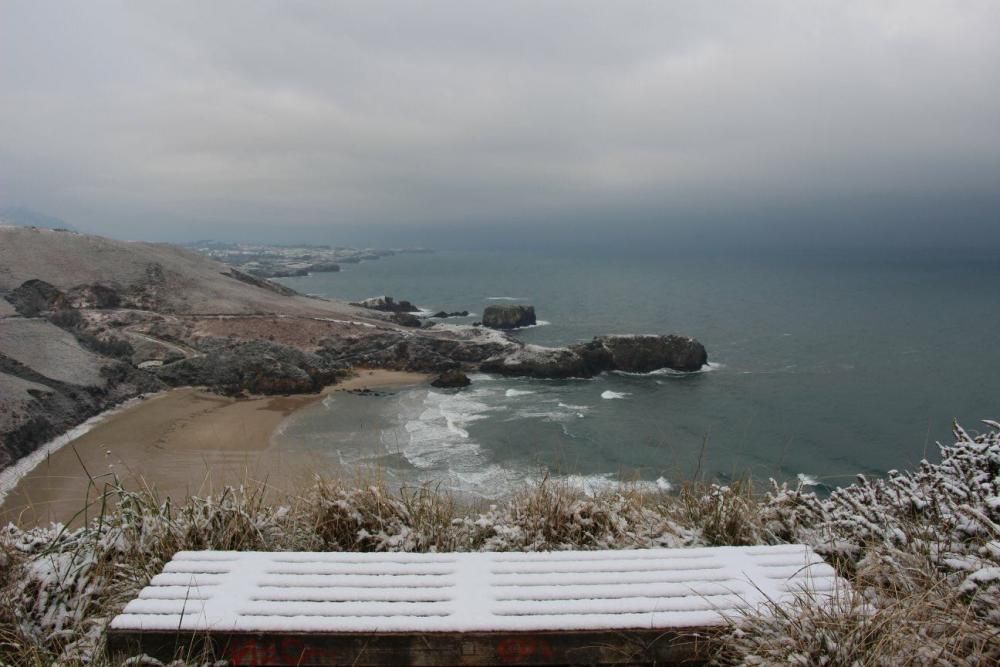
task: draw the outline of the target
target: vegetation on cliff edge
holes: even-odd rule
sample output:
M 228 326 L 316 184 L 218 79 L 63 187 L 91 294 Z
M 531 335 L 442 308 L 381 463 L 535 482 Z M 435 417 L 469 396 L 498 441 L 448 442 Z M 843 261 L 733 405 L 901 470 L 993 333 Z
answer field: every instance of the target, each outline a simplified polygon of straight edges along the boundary
M 857 481 L 823 498 L 805 489 L 771 482 L 770 489 L 757 495 L 748 481 L 727 486 L 694 482 L 668 494 L 625 488 L 591 497 L 549 481 L 516 493 L 507 503 L 472 510 L 447 494 L 427 487 L 391 492 L 376 479 L 353 483 L 319 481 L 300 496 L 272 504 L 260 488 L 229 488 L 216 497 L 192 498 L 183 505 L 160 501 L 153 491 L 133 492 L 111 482 L 101 496 L 99 516 L 75 531 L 56 525 L 25 530 L 10 525 L 0 531 L 0 665 L 117 664 L 126 657 L 105 657 L 103 639 L 106 624 L 179 549 L 393 551 L 602 549 L 801 542 L 811 545 L 853 583 L 853 590 L 830 602 L 804 598 L 794 610 L 777 610 L 736 620 L 716 640 L 716 660 L 721 664 L 996 664 L 1000 651 L 1000 424 L 986 421 L 987 432 L 972 435 L 956 425 L 954 444 L 941 447 L 941 463 L 923 462 L 916 471 Z

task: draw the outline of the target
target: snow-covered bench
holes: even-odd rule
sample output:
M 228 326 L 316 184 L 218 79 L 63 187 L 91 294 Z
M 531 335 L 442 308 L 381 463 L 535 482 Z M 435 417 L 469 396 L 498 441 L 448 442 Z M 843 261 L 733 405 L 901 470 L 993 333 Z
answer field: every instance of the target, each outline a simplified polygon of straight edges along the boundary
M 110 650 L 168 658 L 208 642 L 214 653 L 236 665 L 537 664 L 606 664 L 687 659 L 699 656 L 698 634 L 718 627 L 768 600 L 786 605 L 797 593 L 828 594 L 847 584 L 813 552 L 801 544 L 780 546 L 529 553 L 355 553 L 179 551 L 109 626 Z

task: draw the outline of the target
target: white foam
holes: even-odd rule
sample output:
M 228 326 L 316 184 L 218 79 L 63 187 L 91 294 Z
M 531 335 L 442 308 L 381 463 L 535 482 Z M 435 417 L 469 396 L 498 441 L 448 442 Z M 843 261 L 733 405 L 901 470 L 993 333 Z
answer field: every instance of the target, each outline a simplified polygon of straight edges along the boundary
M 606 400 L 623 399 L 631 394 L 624 392 L 617 392 L 609 390 L 605 390 L 601 395 L 601 398 Z
M 536 320 L 535 324 L 522 326 L 518 327 L 515 327 L 515 330 L 535 328 L 540 327 L 547 326 L 551 325 L 551 322 L 546 320 Z
M 659 477 L 656 481 L 642 480 L 623 481 L 615 478 L 614 472 L 588 475 L 567 475 L 555 477 L 555 480 L 580 491 L 589 497 L 602 493 L 630 490 L 645 492 L 666 492 L 673 488 L 671 483 L 663 477 Z
M 449 315 L 446 317 L 433 317 L 436 313 L 444 311 L 425 311 L 430 313 L 430 315 L 422 315 L 418 313 L 418 316 L 425 317 L 429 319 L 434 319 L 439 322 L 446 319 L 454 319 L 471 318 L 478 317 L 478 314 L 474 312 L 468 311 L 466 315 Z
M 289 427 L 292 422 L 292 418 L 285 418 L 280 422 L 271 435 L 270 442 L 272 442 L 285 436 Z
M 526 299 L 520 297 L 502 296 L 494 296 L 490 297 L 486 297 L 486 300 L 497 301 L 521 301 Z
M 681 371 L 668 368 L 663 368 L 647 372 L 632 372 L 616 370 L 612 372 L 618 375 L 636 377 L 661 377 L 682 378 L 705 373 L 717 371 L 725 367 L 724 364 L 716 362 L 707 362 L 702 368 L 696 371 Z
M 415 467 L 424 469 L 457 467 L 473 471 L 484 462 L 480 446 L 470 438 L 467 425 L 487 417 L 486 413 L 492 410 L 490 406 L 475 399 L 486 394 L 481 390 L 454 394 L 446 394 L 430 391 L 425 396 L 420 414 L 406 423 L 404 428 L 408 436 L 408 442 L 402 446 L 402 455 Z
M 691 372 L 678 371 L 673 369 L 665 368 L 655 370 L 646 372 L 635 372 L 616 370 L 611 372 L 617 375 L 635 377 L 647 377 L 674 376 L 683 377 L 691 374 Z
M 506 390 L 505 395 L 508 398 L 521 396 L 530 395 L 537 393 L 537 392 L 529 390 L 520 390 L 511 388 Z
M 820 483 L 817 477 L 812 475 L 808 475 L 800 472 L 797 476 L 799 483 L 803 486 L 818 486 Z
M 31 453 L 21 458 L 5 469 L 0 472 L 0 504 L 22 478 L 29 473 L 49 456 L 71 442 L 81 437 L 107 419 L 118 413 L 136 405 L 145 400 L 165 394 L 167 392 L 159 392 L 128 400 L 111 409 L 94 416 L 43 445 Z
M 460 437 L 464 439 L 469 439 L 469 432 L 459 426 L 458 427 L 458 422 L 451 418 L 446 417 L 446 421 L 449 432 L 456 434 Z
M 377 457 L 368 446 L 348 457 L 340 456 L 343 465 L 386 465 L 382 458 L 386 452 L 397 454 L 408 463 L 401 467 L 390 463 L 383 473 L 392 475 L 394 481 L 404 485 L 430 484 L 440 489 L 487 500 L 505 498 L 512 490 L 539 483 L 542 477 L 538 465 L 512 461 L 494 462 L 490 449 L 477 442 L 475 424 L 485 419 L 516 420 L 536 420 L 556 424 L 567 438 L 579 437 L 570 432 L 570 427 L 594 406 L 572 404 L 545 397 L 546 392 L 536 391 L 537 396 L 522 402 L 505 400 L 511 379 L 486 376 L 482 379 L 502 380 L 503 384 L 489 382 L 482 386 L 474 386 L 456 395 L 424 389 L 401 392 L 398 404 L 400 411 L 398 425 L 380 434 Z M 670 482 L 664 478 L 622 482 L 614 472 L 601 474 L 551 475 L 551 479 L 567 484 L 589 495 L 631 489 L 654 493 L 670 490 Z M 533 387 L 534 380 L 525 380 L 522 386 Z M 515 392 L 529 392 L 515 384 Z
M 522 411 L 518 411 L 511 417 L 505 421 L 515 421 L 525 419 L 540 419 L 544 421 L 556 423 L 564 422 L 574 417 L 574 413 L 569 413 L 557 411 L 535 411 L 526 410 Z

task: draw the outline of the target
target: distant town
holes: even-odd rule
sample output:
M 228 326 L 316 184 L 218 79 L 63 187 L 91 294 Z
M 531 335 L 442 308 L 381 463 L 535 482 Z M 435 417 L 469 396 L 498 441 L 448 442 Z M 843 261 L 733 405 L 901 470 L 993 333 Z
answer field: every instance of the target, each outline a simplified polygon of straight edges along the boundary
M 433 250 L 425 248 L 377 249 L 362 249 L 313 244 L 287 245 L 273 245 L 242 243 L 232 243 L 204 240 L 189 245 L 199 252 L 257 277 L 267 278 L 302 276 L 312 273 L 340 271 L 341 265 L 371 261 L 399 254 L 431 254 Z

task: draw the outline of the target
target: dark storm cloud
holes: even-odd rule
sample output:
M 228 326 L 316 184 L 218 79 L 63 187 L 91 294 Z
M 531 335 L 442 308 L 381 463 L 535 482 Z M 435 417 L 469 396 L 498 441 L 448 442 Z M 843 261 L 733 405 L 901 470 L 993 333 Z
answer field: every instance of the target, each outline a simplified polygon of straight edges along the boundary
M 693 240 L 744 236 L 762 230 L 778 236 L 823 237 L 845 217 L 874 220 L 888 237 L 911 232 L 931 243 L 944 232 L 945 211 L 990 238 L 1000 191 L 1000 4 L 988 2 L 477 3 L 179 2 L 50 2 L 32 0 L 0 4 L 0 204 L 29 205 L 101 233 L 170 238 L 206 231 L 264 229 L 271 225 L 376 225 L 399 231 L 438 227 L 488 235 L 501 226 L 599 231 L 617 227 Z M 928 213 L 928 201 L 948 204 Z

